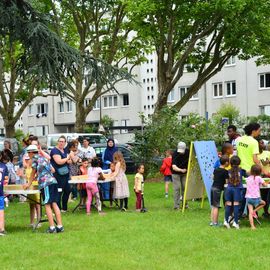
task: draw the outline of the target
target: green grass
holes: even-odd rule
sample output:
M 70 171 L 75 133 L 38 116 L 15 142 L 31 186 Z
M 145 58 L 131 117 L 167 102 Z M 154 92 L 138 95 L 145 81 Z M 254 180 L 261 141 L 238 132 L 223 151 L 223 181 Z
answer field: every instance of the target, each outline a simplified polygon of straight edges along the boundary
M 110 269 L 207 269 L 267 269 L 269 263 L 268 252 L 270 245 L 269 237 L 270 229 L 270 222 L 262 219 L 263 225 L 256 231 L 250 231 L 248 221 L 242 221 L 240 230 L 227 230 L 223 228 L 209 228 L 209 211 L 208 202 L 201 210 L 199 202 L 190 202 L 190 208 L 184 214 L 173 210 L 172 189 L 168 200 L 163 197 L 164 183 L 145 183 L 145 203 L 150 212 L 144 213 L 138 213 L 134 212 L 135 197 L 132 191 L 133 183 L 131 178 L 130 186 L 131 196 L 129 204 L 129 211 L 125 213 L 120 212 L 115 209 L 105 209 L 108 215 L 101 217 L 94 210 L 89 218 L 82 210 L 73 214 L 70 212 L 63 215 L 63 221 L 66 231 L 62 234 L 49 235 L 44 233 L 48 223 L 43 223 L 42 227 L 35 232 L 28 228 L 29 220 L 29 211 L 27 203 L 11 203 L 10 207 L 6 209 L 6 229 L 9 235 L 0 238 L 0 269 Z M 71 209 L 76 204 L 72 203 L 69 207 Z M 223 211 L 220 216 L 221 221 L 223 217 Z

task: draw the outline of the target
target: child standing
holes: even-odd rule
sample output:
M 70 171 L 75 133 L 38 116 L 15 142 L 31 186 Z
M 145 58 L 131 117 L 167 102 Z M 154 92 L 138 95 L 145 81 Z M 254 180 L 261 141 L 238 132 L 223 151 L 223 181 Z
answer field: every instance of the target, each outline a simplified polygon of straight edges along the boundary
M 142 164 L 140 164 L 137 169 L 137 174 L 136 172 L 135 179 L 134 190 L 136 197 L 136 211 L 139 212 L 141 211 L 142 207 L 142 185 L 144 182 L 144 175 L 143 177 L 144 169 L 144 165 Z
M 264 181 L 260 176 L 262 171 L 260 166 L 258 165 L 252 165 L 250 173 L 252 174 L 247 178 L 246 185 L 247 183 L 246 197 L 249 213 L 249 219 L 251 227 L 251 229 L 256 229 L 253 218 L 257 218 L 257 216 L 256 212 L 265 206 L 265 201 L 261 200 L 260 191 L 260 185 L 267 186 L 267 185 Z M 255 209 L 252 208 L 254 207 Z
M 116 199 L 120 199 L 120 207 L 121 211 L 126 211 L 128 208 L 128 197 L 130 196 L 128 182 L 126 175 L 125 176 L 126 165 L 125 161 L 121 152 L 119 151 L 118 151 L 114 153 L 113 158 L 114 161 L 116 165 L 115 166 L 115 172 L 112 173 L 108 176 L 113 180 L 115 180 L 114 198 Z
M 35 224 L 34 223 L 35 215 L 37 216 L 37 220 L 40 220 L 40 206 L 38 203 L 40 200 L 40 194 L 32 194 L 27 196 L 28 198 L 30 209 L 30 227 L 34 228 Z M 31 177 L 32 171 L 32 165 L 29 157 L 28 155 L 25 159 L 26 166 L 25 171 L 26 182 L 28 183 Z M 34 185 L 38 185 L 38 181 L 36 179 L 31 183 Z M 41 224 L 38 224 L 38 228 L 40 225 Z
M 86 211 L 87 215 L 90 215 L 91 209 L 92 197 L 95 195 L 97 208 L 100 215 L 104 214 L 101 210 L 101 202 L 98 189 L 97 182 L 100 176 L 104 179 L 104 177 L 102 173 L 102 169 L 99 166 L 99 161 L 97 158 L 93 158 L 91 162 L 91 167 L 88 168 L 88 180 L 86 184 L 86 188 L 87 196 L 88 199 L 86 205 Z
M 82 183 L 84 184 L 78 184 L 77 190 L 78 189 L 80 191 L 81 199 L 81 204 L 82 202 L 81 206 L 85 206 L 86 202 L 87 195 L 86 188 L 86 184 Z M 87 175 L 88 173 L 89 162 L 88 158 L 82 158 L 82 163 L 80 167 L 79 166 L 80 174 L 83 175 Z
M 5 164 L 2 162 L 3 152 L 1 152 L 0 155 L 0 236 L 5 236 L 6 232 L 5 233 L 4 218 L 4 200 L 3 185 L 8 182 L 8 170 Z
M 160 172 L 164 175 L 165 187 L 165 198 L 168 198 L 169 184 L 171 181 L 172 183 L 172 174 L 171 170 L 172 164 L 172 152 L 171 150 L 167 150 L 166 153 L 166 158 L 163 159 L 162 165 L 160 169 Z
M 239 220 L 239 214 L 240 202 L 242 201 L 241 196 L 241 189 L 243 188 L 242 181 L 242 177 L 244 176 L 244 172 L 239 166 L 241 162 L 240 158 L 238 156 L 234 156 L 230 159 L 231 169 L 229 172 L 229 175 L 228 186 L 225 193 L 225 199 L 226 203 L 225 212 L 225 217 L 224 226 L 229 229 L 230 228 L 229 219 L 230 214 L 233 206 L 234 217 L 234 221 L 232 226 L 237 229 L 239 229 L 238 218 Z
M 220 206 L 220 200 L 222 191 L 224 190 L 224 186 L 226 182 L 227 182 L 229 177 L 228 172 L 228 171 L 224 168 L 228 166 L 229 162 L 229 157 L 225 155 L 222 155 L 220 159 L 220 167 L 215 169 L 214 168 L 213 179 L 213 183 L 211 189 L 211 205 L 212 209 L 211 210 L 211 219 L 210 226 L 218 226 L 218 213 Z

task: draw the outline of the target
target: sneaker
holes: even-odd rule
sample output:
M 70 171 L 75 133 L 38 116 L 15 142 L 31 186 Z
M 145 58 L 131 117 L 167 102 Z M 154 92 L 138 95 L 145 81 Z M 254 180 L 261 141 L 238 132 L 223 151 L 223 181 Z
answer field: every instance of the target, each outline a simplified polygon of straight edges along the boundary
M 9 205 L 9 200 L 6 196 L 4 199 L 5 205 L 7 208 Z
M 230 229 L 230 224 L 226 221 L 225 220 L 223 224 L 224 226 L 225 227 L 228 229 Z
M 47 233 L 56 233 L 57 232 L 55 227 L 52 229 L 49 227 L 46 232 Z
M 68 211 L 66 210 L 61 210 L 61 213 L 66 213 Z
M 59 227 L 56 226 L 56 232 L 59 233 L 64 232 L 64 227 L 63 226 Z
M 232 226 L 236 229 L 240 229 L 239 224 L 236 224 L 234 221 Z
M 209 224 L 209 226 L 213 226 L 215 224 L 211 221 Z
M 4 231 L 0 231 L 0 236 L 6 236 L 7 235 L 6 231 L 2 230 Z
M 179 210 L 179 207 L 174 207 L 174 210 Z
M 168 198 L 168 193 L 165 193 L 165 198 Z
M 121 210 L 122 212 L 126 212 L 127 210 L 127 209 L 123 207 Z
M 106 214 L 106 213 L 102 211 L 98 213 L 100 216 L 105 216 Z

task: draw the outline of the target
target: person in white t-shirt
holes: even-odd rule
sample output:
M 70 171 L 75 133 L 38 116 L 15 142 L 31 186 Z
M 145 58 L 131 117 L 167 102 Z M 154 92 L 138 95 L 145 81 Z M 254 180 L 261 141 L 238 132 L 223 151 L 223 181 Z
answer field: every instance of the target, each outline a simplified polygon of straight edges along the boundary
M 80 154 L 82 155 L 81 158 L 86 158 L 90 161 L 94 158 L 96 157 L 96 153 L 93 147 L 91 147 L 89 142 L 88 139 L 84 138 L 83 141 L 83 143 L 79 150 L 83 153 Z

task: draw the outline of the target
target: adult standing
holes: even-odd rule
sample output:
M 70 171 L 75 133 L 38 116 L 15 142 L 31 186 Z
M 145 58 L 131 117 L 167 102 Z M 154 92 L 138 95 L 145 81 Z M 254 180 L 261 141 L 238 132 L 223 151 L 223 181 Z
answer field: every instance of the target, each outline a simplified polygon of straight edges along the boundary
M 117 146 L 116 148 L 115 142 L 111 137 L 107 142 L 107 146 L 102 156 L 102 169 L 104 169 L 105 170 L 110 168 L 110 165 L 113 161 L 113 157 L 114 153 L 118 151 Z M 112 208 L 113 200 L 113 195 L 115 183 L 113 182 L 109 182 L 111 183 L 104 183 L 100 184 L 101 189 L 102 193 L 101 196 L 102 200 L 105 199 L 107 199 L 108 195 L 106 194 L 109 194 L 110 205 Z
M 189 155 L 189 151 L 186 147 L 186 144 L 183 142 L 179 142 L 177 146 L 177 150 L 173 153 L 172 160 L 172 175 L 174 194 L 174 209 L 178 210 L 180 206 L 180 201 L 182 195 L 182 199 L 183 198 L 185 187 L 186 177 L 188 166 Z M 181 194 L 180 191 L 180 187 L 181 189 Z
M 241 168 L 245 170 L 248 174 L 249 173 L 252 165 L 256 164 L 260 166 L 260 162 L 258 158 L 259 152 L 259 146 L 258 141 L 254 138 L 256 138 L 260 135 L 261 129 L 259 124 L 257 123 L 250 123 L 244 127 L 245 135 L 243 136 L 237 140 L 237 154 L 241 160 Z
M 4 150 L 5 152 L 8 156 L 10 160 L 10 162 L 13 162 L 13 157 L 14 157 L 11 147 L 11 142 L 9 140 L 5 140 L 4 143 Z
M 45 157 L 40 154 L 37 145 L 30 145 L 27 149 L 28 156 L 31 160 L 32 164 L 32 170 L 30 178 L 28 183 L 23 187 L 26 189 L 30 187 L 36 175 L 38 182 L 38 186 L 41 191 L 43 197 L 43 201 L 45 205 L 46 212 L 49 222 L 50 227 L 48 228 L 47 232 L 50 233 L 63 232 L 64 230 L 62 223 L 61 214 L 59 208 L 57 204 L 58 198 L 57 181 L 53 176 L 51 170 L 51 166 L 49 162 Z M 53 211 L 56 218 L 57 223 L 57 227 L 54 226 Z
M 95 156 L 96 158 L 96 153 L 93 147 L 91 147 L 88 139 L 86 138 L 83 139 L 83 143 L 82 145 L 79 149 L 82 153 L 82 158 L 87 158 L 90 162 Z
M 55 170 L 54 176 L 56 179 L 58 183 L 58 188 L 61 188 L 62 190 L 59 197 L 58 205 L 62 212 L 66 212 L 67 211 L 67 207 L 70 191 L 70 186 L 68 182 L 70 177 L 69 176 L 69 165 L 72 162 L 70 156 L 65 148 L 66 143 L 66 139 L 65 136 L 60 136 L 58 140 L 57 146 L 52 149 L 50 153 L 51 159 L 51 163 L 52 165 Z
M 236 146 L 237 140 L 242 136 L 238 133 L 237 132 L 237 127 L 234 125 L 229 125 L 227 128 L 227 134 L 229 139 L 228 141 L 233 147 L 234 151 L 234 155 L 236 155 Z

